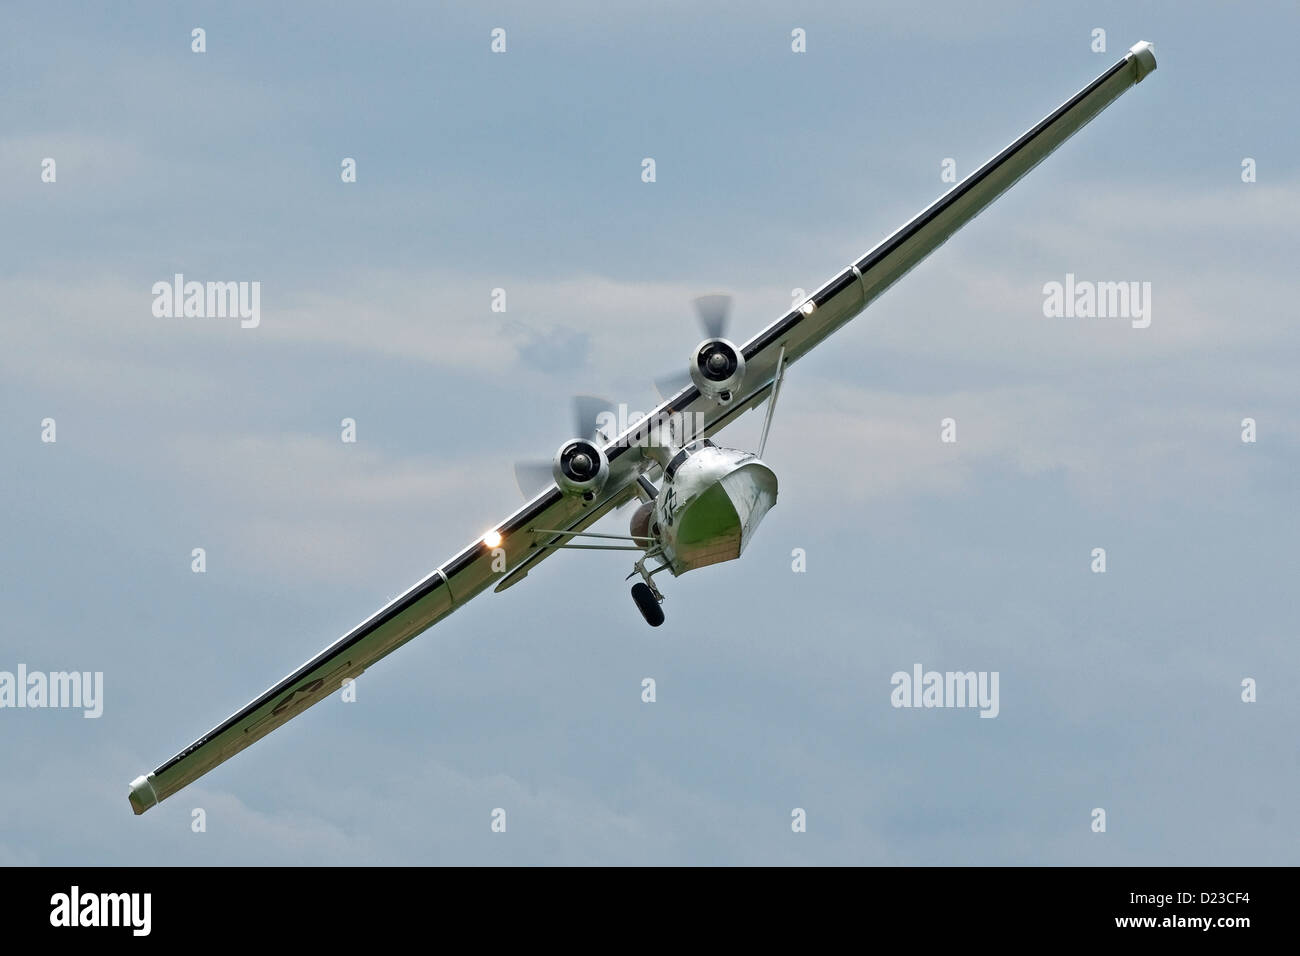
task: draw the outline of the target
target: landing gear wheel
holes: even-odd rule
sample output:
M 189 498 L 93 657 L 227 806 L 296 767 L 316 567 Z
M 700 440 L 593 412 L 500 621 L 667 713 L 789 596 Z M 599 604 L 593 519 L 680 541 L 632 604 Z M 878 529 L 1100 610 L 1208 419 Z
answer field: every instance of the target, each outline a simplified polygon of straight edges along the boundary
M 653 627 L 657 627 L 663 624 L 665 616 L 656 596 L 650 587 L 644 583 L 636 583 L 631 589 L 632 598 L 648 624 Z

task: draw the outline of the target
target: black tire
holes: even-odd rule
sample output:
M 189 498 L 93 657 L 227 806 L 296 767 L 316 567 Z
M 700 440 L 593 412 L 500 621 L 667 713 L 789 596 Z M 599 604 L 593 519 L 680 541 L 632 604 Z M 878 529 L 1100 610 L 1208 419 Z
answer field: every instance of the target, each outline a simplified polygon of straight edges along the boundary
M 634 601 L 648 624 L 654 628 L 664 624 L 665 616 L 659 602 L 648 585 L 642 582 L 632 586 L 631 593 Z

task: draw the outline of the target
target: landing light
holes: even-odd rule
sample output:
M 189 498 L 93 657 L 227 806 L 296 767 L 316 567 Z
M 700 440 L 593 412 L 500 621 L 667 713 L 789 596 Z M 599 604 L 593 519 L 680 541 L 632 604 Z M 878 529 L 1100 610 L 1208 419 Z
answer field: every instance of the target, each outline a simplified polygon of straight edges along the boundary
M 816 305 L 814 301 L 810 299 L 801 306 L 800 307 L 799 311 L 806 316 L 810 316 L 816 309 Z
M 502 539 L 500 532 L 496 530 L 492 530 L 485 534 L 482 539 L 483 544 L 490 549 L 494 549 L 500 546 Z

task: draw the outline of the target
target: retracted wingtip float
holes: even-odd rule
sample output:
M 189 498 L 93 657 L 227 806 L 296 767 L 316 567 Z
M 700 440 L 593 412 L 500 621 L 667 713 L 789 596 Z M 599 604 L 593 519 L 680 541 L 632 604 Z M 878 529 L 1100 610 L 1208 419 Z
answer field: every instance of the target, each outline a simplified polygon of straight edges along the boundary
M 516 468 L 522 486 L 533 495 L 528 503 L 381 610 L 149 774 L 130 783 L 129 801 L 139 815 L 283 724 L 489 587 L 499 592 L 521 581 L 539 562 L 559 549 L 643 551 L 629 577 L 640 576 L 632 597 L 653 627 L 663 623 L 662 596 L 651 576 L 666 570 L 674 575 L 739 557 L 777 497 L 776 474 L 760 459 L 786 368 L 870 303 L 1130 87 L 1157 68 L 1152 44 L 1140 41 L 1115 64 L 900 229 L 819 288 L 808 299 L 739 347 L 724 337 L 729 303 L 725 296 L 706 296 L 695 302 L 706 337 L 691 354 L 687 375 L 659 382 L 666 401 L 614 437 L 594 424 L 603 403 L 585 396 L 576 403 L 577 437 L 563 444 L 549 465 Z M 759 454 L 718 447 L 708 437 L 763 401 L 768 401 Z M 585 530 L 612 509 L 639 500 L 628 535 L 598 534 Z M 574 544 L 573 539 L 618 540 L 620 544 Z

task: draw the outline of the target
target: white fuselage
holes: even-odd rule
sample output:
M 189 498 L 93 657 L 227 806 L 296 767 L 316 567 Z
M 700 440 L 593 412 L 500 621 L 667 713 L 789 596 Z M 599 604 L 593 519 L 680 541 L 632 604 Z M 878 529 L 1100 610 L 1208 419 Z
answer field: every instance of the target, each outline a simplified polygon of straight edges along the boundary
M 662 546 L 664 557 L 675 576 L 692 569 L 738 558 L 751 540 L 764 515 L 777 501 L 777 480 L 774 472 L 753 453 L 717 447 L 709 443 L 695 443 L 670 461 L 653 510 L 651 532 Z

